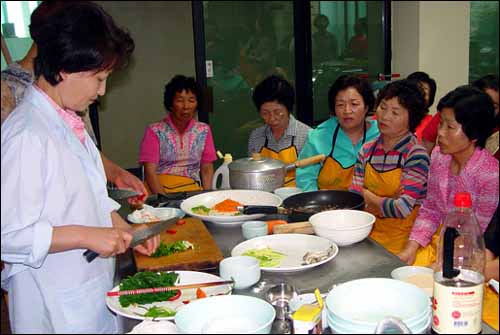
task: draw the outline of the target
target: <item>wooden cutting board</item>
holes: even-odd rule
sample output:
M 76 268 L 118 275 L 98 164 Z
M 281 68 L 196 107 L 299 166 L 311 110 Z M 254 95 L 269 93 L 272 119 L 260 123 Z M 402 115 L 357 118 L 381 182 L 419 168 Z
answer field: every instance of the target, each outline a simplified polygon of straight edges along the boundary
M 307 220 L 303 222 L 291 223 L 282 225 L 278 225 L 273 228 L 273 233 L 276 234 L 286 234 L 290 233 L 305 234 L 314 234 L 314 231 L 312 226 Z
M 194 248 L 183 252 L 157 258 L 150 257 L 134 252 L 134 259 L 138 271 L 154 271 L 177 270 L 186 270 L 199 271 L 216 269 L 223 256 L 215 241 L 204 225 L 201 220 L 194 218 L 185 218 L 185 225 L 176 225 L 168 227 L 175 230 L 176 234 L 172 234 L 165 232 L 161 233 L 161 240 L 165 243 L 172 243 L 178 240 L 186 240 L 194 244 Z

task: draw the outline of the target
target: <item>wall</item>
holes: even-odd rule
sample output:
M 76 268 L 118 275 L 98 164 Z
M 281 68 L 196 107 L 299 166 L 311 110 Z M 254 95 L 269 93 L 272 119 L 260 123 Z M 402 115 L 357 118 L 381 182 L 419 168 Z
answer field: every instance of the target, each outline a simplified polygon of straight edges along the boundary
M 469 29 L 470 23 L 469 19 L 470 5 L 469 1 L 407 1 L 392 1 L 392 36 L 393 58 L 392 67 L 393 73 L 399 73 L 404 77 L 415 71 L 425 71 L 437 81 L 437 90 L 435 102 L 430 112 L 434 112 L 440 98 L 448 92 L 458 86 L 468 82 L 469 51 Z
M 195 75 L 194 47 L 191 5 L 191 1 L 171 1 L 167 2 L 145 1 L 98 1 L 120 26 L 127 28 L 135 41 L 135 49 L 130 66 L 125 70 L 111 74 L 106 95 L 101 98 L 101 106 L 99 110 L 102 150 L 109 158 L 125 168 L 136 167 L 140 144 L 145 128 L 148 124 L 162 119 L 166 114 L 163 104 L 163 92 L 165 84 L 176 74 Z

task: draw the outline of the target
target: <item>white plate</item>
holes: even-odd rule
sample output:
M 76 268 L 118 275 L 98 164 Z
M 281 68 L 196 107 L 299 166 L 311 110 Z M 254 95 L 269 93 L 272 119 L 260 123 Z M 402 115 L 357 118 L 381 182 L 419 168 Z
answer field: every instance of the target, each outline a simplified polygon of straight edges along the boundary
M 148 214 L 152 215 L 156 217 L 160 220 L 166 220 L 176 216 L 180 218 L 184 217 L 185 213 L 181 210 L 176 208 L 164 207 L 159 207 L 157 208 L 144 204 L 142 209 L 134 211 L 127 216 L 127 220 L 133 223 L 137 223 L 138 224 L 142 223 L 153 222 L 144 218 L 143 214 Z
M 138 320 L 151 320 L 154 318 L 144 317 L 135 313 L 143 314 L 147 312 L 145 309 L 135 306 L 122 307 L 119 301 L 119 297 L 113 297 L 105 296 L 106 303 L 109 309 L 118 314 L 125 317 Z M 176 285 L 221 281 L 224 280 L 216 275 L 201 272 L 191 271 L 174 271 L 179 274 Z M 169 308 L 177 311 L 185 305 L 182 301 L 195 300 L 196 298 L 196 289 L 185 289 L 177 300 L 173 301 L 161 301 L 143 305 L 144 307 L 149 308 L 155 306 Z M 202 288 L 203 291 L 209 296 L 221 294 L 230 294 L 232 291 L 232 286 L 227 284 L 218 286 Z M 155 318 L 155 320 L 173 320 L 175 316 L 163 317 Z M 119 291 L 119 285 L 112 289 L 112 291 Z
M 214 215 L 202 215 L 191 212 L 192 207 L 203 206 L 210 208 L 216 204 L 226 199 L 231 199 L 239 202 L 245 205 L 256 205 L 279 206 L 281 205 L 282 201 L 280 197 L 269 192 L 254 190 L 222 190 L 218 191 L 209 192 L 193 196 L 183 201 L 180 207 L 186 213 L 201 220 L 223 225 L 240 225 L 243 221 L 254 220 L 262 217 L 266 214 L 238 215 L 234 216 Z
M 275 251 L 281 252 L 287 256 L 281 260 L 280 266 L 275 267 L 261 267 L 261 271 L 274 272 L 294 272 L 303 271 L 323 264 L 333 259 L 338 254 L 338 245 L 327 239 L 313 235 L 299 234 L 280 234 L 276 235 L 270 235 L 254 238 L 241 243 L 232 249 L 231 256 L 238 256 L 250 249 L 259 249 L 268 247 Z M 331 256 L 324 260 L 319 262 L 307 265 L 302 265 L 304 255 L 308 252 L 322 251 L 326 250 L 333 245 L 333 252 Z

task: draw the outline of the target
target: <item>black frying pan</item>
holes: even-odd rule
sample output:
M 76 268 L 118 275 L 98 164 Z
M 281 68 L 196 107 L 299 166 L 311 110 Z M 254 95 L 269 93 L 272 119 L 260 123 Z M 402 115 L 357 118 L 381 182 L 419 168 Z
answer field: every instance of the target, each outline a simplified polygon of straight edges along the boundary
M 290 222 L 307 221 L 312 215 L 323 211 L 337 209 L 351 209 L 364 210 L 364 200 L 362 196 L 356 193 L 347 191 L 329 190 L 316 191 L 306 192 L 290 196 L 283 201 L 282 207 L 266 206 L 243 206 L 241 209 L 242 214 L 256 214 L 260 213 L 264 214 L 287 214 Z

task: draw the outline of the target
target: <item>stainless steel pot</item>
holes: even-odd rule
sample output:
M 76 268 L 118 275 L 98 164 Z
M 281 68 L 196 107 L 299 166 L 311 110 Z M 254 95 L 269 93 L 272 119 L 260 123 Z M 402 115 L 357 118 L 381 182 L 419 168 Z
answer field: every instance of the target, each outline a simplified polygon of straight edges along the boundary
M 298 167 L 302 167 L 320 162 L 325 159 L 325 155 L 319 155 L 310 157 L 306 159 L 300 160 L 290 164 L 286 164 L 279 160 L 263 157 L 259 154 L 255 154 L 249 158 L 238 159 L 228 165 L 229 173 L 229 181 L 232 189 L 249 189 L 266 191 L 271 192 L 284 185 L 286 173 Z

